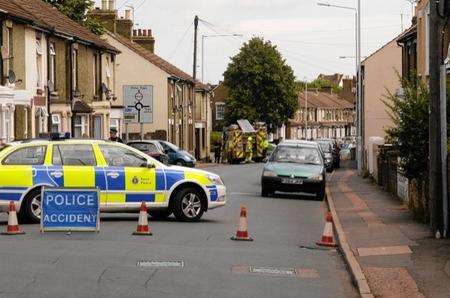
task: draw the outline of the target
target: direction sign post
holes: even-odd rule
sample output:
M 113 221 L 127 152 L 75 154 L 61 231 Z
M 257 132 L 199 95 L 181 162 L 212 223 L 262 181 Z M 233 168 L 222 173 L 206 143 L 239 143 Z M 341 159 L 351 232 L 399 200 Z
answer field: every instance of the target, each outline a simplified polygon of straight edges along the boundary
M 123 85 L 124 107 L 124 117 L 125 123 L 139 123 L 140 127 L 141 139 L 143 139 L 143 133 L 144 135 L 143 126 L 144 123 L 153 123 L 153 86 L 149 85 Z

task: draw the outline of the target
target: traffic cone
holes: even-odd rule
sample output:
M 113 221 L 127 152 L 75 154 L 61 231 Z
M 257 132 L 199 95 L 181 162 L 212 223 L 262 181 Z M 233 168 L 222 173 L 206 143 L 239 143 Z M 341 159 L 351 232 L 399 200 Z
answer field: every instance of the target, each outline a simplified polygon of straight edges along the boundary
M 326 221 L 323 234 L 321 240 L 315 243 L 320 246 L 333 247 L 337 247 L 337 245 L 334 241 L 333 232 L 333 220 L 332 216 L 330 212 L 328 212 L 326 216 Z
M 241 206 L 240 216 L 238 229 L 236 233 L 236 236 L 231 237 L 231 240 L 240 241 L 253 241 L 253 239 L 248 235 L 247 226 L 248 228 L 247 219 L 247 207 L 245 206 Z
M 135 232 L 133 232 L 133 235 L 137 235 L 148 236 L 152 235 L 152 233 L 149 227 L 148 222 L 147 208 L 145 202 L 142 202 L 141 204 L 137 228 Z
M 18 223 L 17 216 L 16 207 L 13 201 L 10 201 L 9 207 L 8 222 L 8 223 L 6 231 L 2 232 L 2 235 L 12 235 L 25 234 L 25 233 L 20 227 Z

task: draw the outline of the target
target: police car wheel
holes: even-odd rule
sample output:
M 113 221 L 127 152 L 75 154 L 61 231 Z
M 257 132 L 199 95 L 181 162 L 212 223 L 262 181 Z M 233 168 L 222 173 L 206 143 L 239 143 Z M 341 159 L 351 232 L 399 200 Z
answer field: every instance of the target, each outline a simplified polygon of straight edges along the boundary
M 185 221 L 196 221 L 200 219 L 204 212 L 203 200 L 200 194 L 196 189 L 192 188 L 187 188 L 182 190 L 177 193 L 174 199 L 174 205 L 173 212 L 175 216 L 178 220 Z
M 21 220 L 28 222 L 34 223 L 38 223 L 40 222 L 41 210 L 41 190 L 39 189 L 35 189 L 27 194 L 23 200 L 19 214 Z

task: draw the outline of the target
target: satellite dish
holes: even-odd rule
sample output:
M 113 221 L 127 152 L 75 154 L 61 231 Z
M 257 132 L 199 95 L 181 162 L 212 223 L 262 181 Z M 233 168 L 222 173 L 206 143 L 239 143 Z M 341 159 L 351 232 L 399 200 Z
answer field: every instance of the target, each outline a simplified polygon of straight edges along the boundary
M 102 83 L 101 88 L 102 93 L 106 94 L 109 90 L 105 83 Z
M 54 92 L 55 88 L 54 90 L 54 84 L 53 82 L 49 80 L 47 84 L 49 91 L 50 92 Z
M 16 81 L 16 76 L 13 70 L 9 70 L 8 75 L 8 81 L 10 84 L 14 84 Z

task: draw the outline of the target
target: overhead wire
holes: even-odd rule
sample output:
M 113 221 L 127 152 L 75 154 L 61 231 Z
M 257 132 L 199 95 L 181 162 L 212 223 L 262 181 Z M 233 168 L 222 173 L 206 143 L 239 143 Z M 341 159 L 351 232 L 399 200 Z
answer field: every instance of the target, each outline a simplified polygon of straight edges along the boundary
M 185 39 L 187 35 L 187 34 L 192 27 L 194 23 L 195 22 L 191 22 L 176 45 L 174 49 L 169 56 L 169 59 L 172 59 L 175 54 L 179 48 L 181 44 Z

